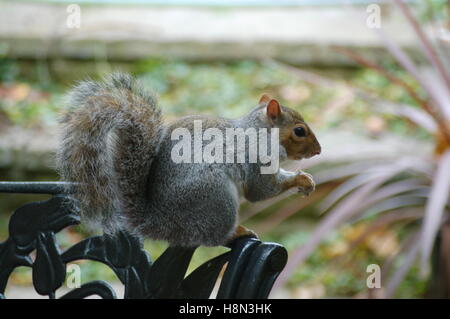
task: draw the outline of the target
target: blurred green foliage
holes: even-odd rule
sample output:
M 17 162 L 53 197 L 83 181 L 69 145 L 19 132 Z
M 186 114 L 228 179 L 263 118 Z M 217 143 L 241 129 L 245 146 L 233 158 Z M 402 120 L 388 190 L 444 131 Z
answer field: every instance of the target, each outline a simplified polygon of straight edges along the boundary
M 208 114 L 225 117 L 237 117 L 244 114 L 257 103 L 262 93 L 266 92 L 277 98 L 284 104 L 298 110 L 314 127 L 339 128 L 367 131 L 365 127 L 367 119 L 374 114 L 392 131 L 402 134 L 412 134 L 426 138 L 425 132 L 400 119 L 393 116 L 377 114 L 371 103 L 356 95 L 347 100 L 346 90 L 341 87 L 327 87 L 311 84 L 288 71 L 280 67 L 248 60 L 225 63 L 191 63 L 154 59 L 128 64 L 109 65 L 106 70 L 124 70 L 137 76 L 150 89 L 157 95 L 165 117 L 169 119 L 189 114 Z M 0 69 L 4 70 L 0 86 L 0 116 L 13 124 L 28 127 L 56 125 L 56 118 L 64 103 L 63 95 L 70 86 L 87 77 L 100 78 L 105 72 L 98 68 L 94 62 L 61 62 L 41 61 L 36 63 L 24 62 L 15 62 L 9 59 L 0 59 Z M 415 105 L 415 101 L 403 90 L 375 72 L 368 69 L 346 69 L 342 70 L 318 70 L 318 72 L 335 78 L 337 82 L 361 87 L 390 101 Z M 385 65 L 397 76 L 421 92 L 419 87 L 408 74 L 392 64 Z
M 283 68 L 254 61 L 238 61 L 226 63 L 191 63 L 152 59 L 129 64 L 111 65 L 106 69 L 121 69 L 132 73 L 157 94 L 165 117 L 169 119 L 189 114 L 209 114 L 226 117 L 241 116 L 257 103 L 261 94 L 265 92 L 280 99 L 282 103 L 299 110 L 310 124 L 321 129 L 348 129 L 369 134 L 373 131 L 381 135 L 385 129 L 398 134 L 429 138 L 427 134 L 410 123 L 392 116 L 377 114 L 369 102 L 355 95 L 346 100 L 347 92 L 340 87 L 325 87 L 309 83 Z M 102 74 L 93 62 L 74 61 L 70 62 L 42 61 L 38 63 L 0 59 L 0 127 L 3 123 L 23 127 L 54 127 L 63 104 L 63 93 L 76 81 L 88 77 L 99 78 Z M 365 290 L 366 268 L 369 263 L 381 263 L 382 256 L 368 244 L 363 245 L 352 253 L 351 262 L 345 261 L 335 262 L 333 258 L 345 255 L 348 243 L 348 233 L 359 226 L 354 225 L 347 229 L 340 230 L 330 236 L 289 281 L 289 287 L 294 297 L 354 296 Z M 394 85 L 383 77 L 371 70 L 365 69 L 347 69 L 343 70 L 313 70 L 335 79 L 339 83 L 346 83 L 366 89 L 389 101 L 414 105 L 415 103 L 403 89 Z M 314 214 L 306 214 L 306 217 L 291 219 L 288 225 L 283 224 L 266 234 L 263 239 L 277 241 L 291 249 L 306 241 L 318 217 Z M 398 297 L 408 298 L 421 296 L 425 290 L 424 281 L 419 279 L 415 268 L 408 274 L 407 279 L 398 292 Z M 106 267 L 96 262 L 82 262 L 83 283 L 94 279 L 114 279 L 115 275 Z M 82 239 L 87 233 L 80 227 L 58 233 L 58 239 L 65 248 Z M 200 248 L 195 255 L 190 271 L 206 260 L 223 252 L 226 248 Z M 30 269 L 21 268 L 16 271 L 12 280 L 13 284 L 29 283 L 31 279 Z M 146 241 L 145 246 L 155 259 L 168 246 L 164 243 Z M 413 87 L 419 89 L 411 78 L 393 64 L 388 64 L 389 69 Z M 7 217 L 4 213 L 0 219 L 0 238 L 6 238 L 6 227 Z M 400 234 L 394 232 L 387 235 L 393 243 Z M 373 125 L 374 114 L 377 119 Z

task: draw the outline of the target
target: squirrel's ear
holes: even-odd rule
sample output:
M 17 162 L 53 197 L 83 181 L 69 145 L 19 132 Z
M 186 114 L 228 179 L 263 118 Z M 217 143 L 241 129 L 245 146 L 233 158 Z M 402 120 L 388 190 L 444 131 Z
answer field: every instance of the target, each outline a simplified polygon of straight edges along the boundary
M 281 109 L 280 105 L 278 101 L 274 99 L 271 99 L 268 103 L 266 110 L 267 114 L 267 115 L 270 119 L 274 120 L 280 116 L 281 114 Z
M 259 104 L 269 102 L 271 99 L 267 94 L 263 94 L 260 99 L 259 102 Z

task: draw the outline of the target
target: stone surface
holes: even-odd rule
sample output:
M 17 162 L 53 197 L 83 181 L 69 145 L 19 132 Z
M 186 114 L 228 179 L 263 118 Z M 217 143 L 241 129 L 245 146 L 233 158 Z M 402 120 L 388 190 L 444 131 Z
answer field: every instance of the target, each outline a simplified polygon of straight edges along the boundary
M 57 135 L 54 128 L 43 130 L 35 130 L 25 129 L 18 127 L 11 127 L 0 132 L 0 168 L 28 171 L 40 171 L 42 172 L 51 171 L 53 166 L 53 155 L 57 145 Z
M 352 47 L 381 60 L 381 41 L 374 29 L 367 27 L 366 5 L 351 8 L 346 6 L 294 7 L 226 7 L 222 8 L 161 6 L 157 7 L 141 5 L 82 5 L 81 10 L 81 27 L 77 29 L 67 27 L 68 15 L 66 4 L 34 3 L 17 3 L 3 0 L 0 4 L 0 49 L 13 56 L 32 58 L 50 57 L 130 59 L 160 56 L 189 59 L 230 59 L 246 57 L 257 58 L 270 57 L 301 64 L 345 64 L 350 62 L 329 48 L 333 45 L 342 45 Z M 411 49 L 417 41 L 401 14 L 390 5 L 382 6 L 381 24 L 383 29 L 397 44 Z
M 380 137 L 375 139 L 364 136 L 364 134 L 357 135 L 351 132 L 339 130 L 335 130 L 330 130 L 316 132 L 323 151 L 320 156 L 307 160 L 303 160 L 301 166 L 309 166 L 318 163 L 329 161 L 344 161 L 349 158 L 355 159 L 374 158 L 394 158 L 400 155 L 409 155 L 413 156 L 417 153 L 417 149 L 423 150 L 423 153 L 430 152 L 432 145 L 409 138 L 387 133 Z M 57 131 L 54 127 L 38 130 L 29 130 L 21 128 L 13 127 L 0 133 L 0 168 L 35 171 L 53 171 L 54 164 L 53 158 L 57 145 Z

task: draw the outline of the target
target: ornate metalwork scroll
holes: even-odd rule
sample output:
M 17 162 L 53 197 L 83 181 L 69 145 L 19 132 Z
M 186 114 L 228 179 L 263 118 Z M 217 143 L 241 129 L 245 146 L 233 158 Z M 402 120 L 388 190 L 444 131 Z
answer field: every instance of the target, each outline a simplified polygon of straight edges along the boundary
M 275 243 L 266 243 L 250 238 L 241 238 L 232 243 L 230 250 L 206 262 L 186 276 L 186 272 L 196 248 L 170 247 L 153 262 L 139 239 L 125 232 L 121 232 L 113 236 L 106 234 L 85 239 L 62 252 L 55 239 L 55 234 L 67 227 L 80 223 L 79 214 L 66 204 L 66 197 L 63 193 L 61 183 L 54 182 L 44 183 L 26 183 L 0 182 L 0 192 L 21 193 L 44 193 L 53 195 L 48 201 L 26 203 L 14 212 L 9 221 L 9 237 L 0 244 L 0 299 L 5 297 L 5 289 L 11 273 L 18 266 L 32 267 L 32 282 L 37 293 L 55 299 L 55 291 L 64 284 L 67 264 L 76 260 L 92 260 L 100 262 L 111 268 L 125 287 L 124 298 L 209 298 L 221 271 L 227 262 L 226 268 L 218 290 L 217 298 L 267 298 L 275 280 L 286 264 L 287 253 L 284 247 Z M 104 298 L 116 298 L 116 293 L 106 281 L 96 280 L 85 284 L 65 294 L 62 298 L 83 298 L 94 295 Z M 35 250 L 34 261 L 29 255 Z

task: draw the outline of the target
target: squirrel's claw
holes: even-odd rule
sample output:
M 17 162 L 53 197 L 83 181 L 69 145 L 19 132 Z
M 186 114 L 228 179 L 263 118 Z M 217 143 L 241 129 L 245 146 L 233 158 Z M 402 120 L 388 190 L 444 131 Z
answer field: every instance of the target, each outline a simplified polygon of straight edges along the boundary
M 313 179 L 312 175 L 309 174 L 305 172 L 302 172 L 300 176 L 302 177 L 301 185 L 298 188 L 298 192 L 305 197 L 310 195 L 315 189 L 315 183 Z

